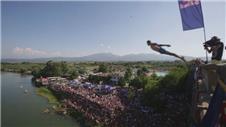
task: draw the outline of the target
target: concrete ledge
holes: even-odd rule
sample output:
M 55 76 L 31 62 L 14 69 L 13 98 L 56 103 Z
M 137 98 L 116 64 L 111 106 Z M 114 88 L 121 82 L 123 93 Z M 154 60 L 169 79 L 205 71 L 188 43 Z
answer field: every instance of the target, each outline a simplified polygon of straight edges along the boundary
M 204 76 L 204 83 L 206 87 L 207 91 L 210 91 L 208 90 L 212 91 L 214 90 L 217 84 L 217 76 L 219 76 L 222 81 L 226 83 L 226 64 L 203 64 L 205 65 L 201 65 L 202 72 Z

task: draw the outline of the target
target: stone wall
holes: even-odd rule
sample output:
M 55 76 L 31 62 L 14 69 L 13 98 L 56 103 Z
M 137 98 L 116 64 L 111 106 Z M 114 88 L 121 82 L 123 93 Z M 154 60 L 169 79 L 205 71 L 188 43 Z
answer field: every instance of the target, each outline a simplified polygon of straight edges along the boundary
M 219 76 L 221 80 L 223 80 L 226 84 L 226 64 L 206 64 L 202 66 L 201 65 L 203 76 L 204 74 L 204 83 L 206 87 L 206 90 L 212 92 L 213 92 L 217 84 L 217 76 Z

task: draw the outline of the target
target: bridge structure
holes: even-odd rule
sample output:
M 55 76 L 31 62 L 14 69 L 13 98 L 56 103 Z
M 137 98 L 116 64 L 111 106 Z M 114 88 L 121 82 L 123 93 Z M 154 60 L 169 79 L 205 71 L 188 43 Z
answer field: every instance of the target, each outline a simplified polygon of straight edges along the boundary
M 196 71 L 194 71 L 195 79 L 192 89 L 192 105 L 191 109 L 193 118 L 196 124 L 196 126 L 201 127 L 223 127 L 226 122 L 223 117 L 225 117 L 226 111 L 226 99 L 225 92 L 226 94 L 226 64 L 200 64 L 197 68 L 196 66 Z

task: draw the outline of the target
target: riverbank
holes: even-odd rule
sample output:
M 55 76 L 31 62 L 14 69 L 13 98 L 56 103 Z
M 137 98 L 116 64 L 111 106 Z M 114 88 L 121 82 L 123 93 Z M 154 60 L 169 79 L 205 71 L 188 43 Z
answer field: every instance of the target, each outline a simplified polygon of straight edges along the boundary
M 48 88 L 44 87 L 39 87 L 39 89 L 38 87 L 36 91 L 37 95 L 38 95 L 42 96 L 48 99 L 48 102 L 51 104 L 59 104 L 59 102 L 57 98 L 56 98 L 52 92 L 52 90 L 51 92 Z
M 53 104 L 51 108 L 45 108 L 47 109 L 43 110 L 43 113 L 50 113 L 51 111 L 52 110 L 58 114 L 66 116 L 67 115 L 71 116 L 72 117 L 78 122 L 79 122 L 80 125 L 86 127 L 98 126 L 99 127 L 99 125 L 92 123 L 94 122 L 88 121 L 87 120 L 82 113 L 77 110 L 75 110 L 72 108 L 66 106 L 64 102 L 61 101 L 63 100 L 59 99 L 63 97 L 59 96 L 58 96 L 55 94 L 50 90 L 46 87 L 38 87 L 36 91 L 37 94 L 45 98 L 47 98 L 49 103 L 52 104 Z

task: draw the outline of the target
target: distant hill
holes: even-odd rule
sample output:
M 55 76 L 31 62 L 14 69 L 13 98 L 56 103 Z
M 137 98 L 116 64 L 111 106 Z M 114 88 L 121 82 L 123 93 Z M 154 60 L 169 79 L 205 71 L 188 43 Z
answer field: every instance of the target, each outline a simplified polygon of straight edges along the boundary
M 50 60 L 55 61 L 62 61 L 75 62 L 79 62 L 96 61 L 101 61 L 99 62 L 108 61 L 129 61 L 127 62 L 136 61 L 172 61 L 177 60 L 177 58 L 165 55 L 157 54 L 130 54 L 121 56 L 112 54 L 113 53 L 97 53 L 99 54 L 94 54 L 86 56 L 80 57 L 60 57 L 42 58 L 24 59 L 2 59 L 2 62 L 8 62 L 12 63 L 19 62 L 35 62 L 39 63 L 46 62 Z M 185 59 L 188 60 L 194 59 L 194 57 L 189 57 L 185 56 Z

